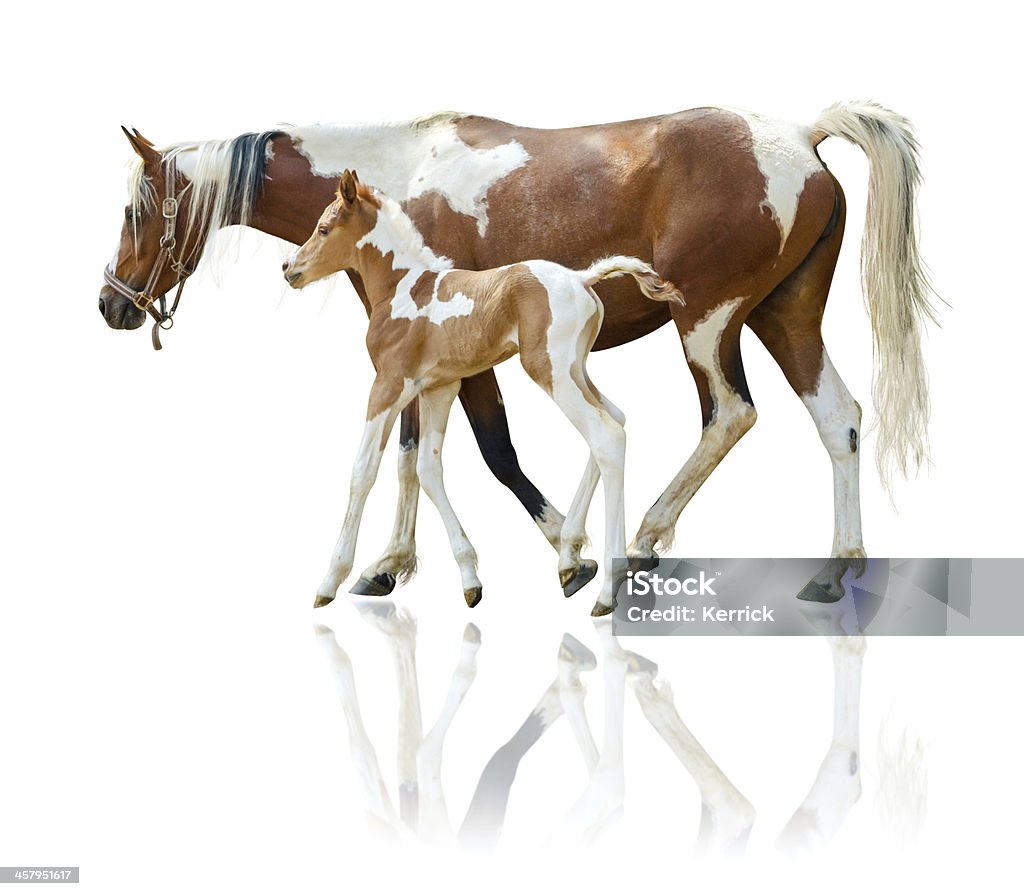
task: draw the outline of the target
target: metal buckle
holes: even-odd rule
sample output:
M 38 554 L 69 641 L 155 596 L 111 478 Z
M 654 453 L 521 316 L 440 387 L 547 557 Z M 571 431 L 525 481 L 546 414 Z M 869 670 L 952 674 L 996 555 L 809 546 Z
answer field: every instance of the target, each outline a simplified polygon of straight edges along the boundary
M 178 203 L 176 198 L 164 198 L 162 205 L 162 209 L 163 217 L 168 218 L 173 218 L 177 215 L 178 209 Z
M 141 292 L 131 299 L 134 306 L 138 309 L 144 312 L 148 312 L 155 302 L 155 299 L 142 292 Z

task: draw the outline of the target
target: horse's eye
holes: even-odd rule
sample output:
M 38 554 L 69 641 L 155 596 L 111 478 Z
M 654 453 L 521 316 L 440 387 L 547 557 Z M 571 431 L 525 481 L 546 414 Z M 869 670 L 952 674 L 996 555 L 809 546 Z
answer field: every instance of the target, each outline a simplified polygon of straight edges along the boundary
M 126 222 L 130 225 L 137 225 L 139 222 L 139 216 L 135 210 L 130 206 L 125 208 L 125 213 L 124 213 Z
M 320 226 L 318 229 L 318 233 L 323 236 L 327 236 L 330 232 L 330 228 L 326 226 Z

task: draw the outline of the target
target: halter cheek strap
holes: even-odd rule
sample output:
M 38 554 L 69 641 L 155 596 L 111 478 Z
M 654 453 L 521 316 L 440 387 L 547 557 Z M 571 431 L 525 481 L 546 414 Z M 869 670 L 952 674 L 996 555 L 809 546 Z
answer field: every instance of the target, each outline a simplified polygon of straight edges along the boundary
M 175 194 L 176 182 L 176 164 L 173 155 L 167 162 L 165 168 L 166 197 L 163 201 L 161 208 L 164 221 L 164 233 L 160 240 L 160 252 L 143 290 L 135 290 L 127 283 L 119 279 L 109 265 L 104 271 L 104 281 L 116 292 L 129 300 L 138 309 L 151 315 L 155 320 L 152 331 L 152 341 L 155 351 L 162 348 L 159 331 L 173 327 L 173 317 L 177 309 L 185 281 L 193 272 L 185 263 L 174 255 L 178 200 Z M 153 292 L 166 263 L 179 277 L 178 286 L 170 311 L 166 306 L 166 293 L 154 298 Z

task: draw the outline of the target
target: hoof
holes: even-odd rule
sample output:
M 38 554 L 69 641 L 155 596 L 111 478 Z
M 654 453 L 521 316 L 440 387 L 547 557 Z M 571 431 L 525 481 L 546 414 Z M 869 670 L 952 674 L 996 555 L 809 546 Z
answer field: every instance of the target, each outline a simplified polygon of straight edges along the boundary
M 635 653 L 629 652 L 627 662 L 628 675 L 637 677 L 652 679 L 657 676 L 659 668 L 656 663 L 642 656 Z
M 598 567 L 596 562 L 592 560 L 581 560 L 577 569 L 572 571 L 573 575 L 566 581 L 562 581 L 563 592 L 564 597 L 568 598 L 572 596 L 584 587 L 595 577 Z M 562 577 L 562 573 L 560 573 L 560 580 Z
M 559 579 L 561 587 L 564 589 L 575 579 L 579 572 L 578 566 L 577 568 L 559 570 Z
M 822 603 L 831 603 L 838 602 L 845 595 L 845 590 L 838 595 L 832 593 L 822 585 L 812 580 L 797 594 L 797 598 L 801 600 Z
M 614 605 L 610 606 L 597 602 L 594 606 L 591 612 L 591 616 L 597 618 L 611 614 L 615 608 Z
M 353 594 L 377 597 L 388 596 L 396 586 L 396 578 L 389 573 L 385 572 L 371 578 L 360 577 L 349 593 Z
M 334 601 L 334 597 L 330 597 L 321 595 L 317 595 L 314 604 L 314 608 L 320 608 L 329 604 Z
M 479 604 L 482 599 L 482 587 L 476 587 L 464 590 L 464 598 L 469 608 L 473 608 Z
M 650 571 L 656 568 L 659 562 L 659 558 L 655 553 L 648 557 L 631 557 L 627 558 L 627 569 L 635 574 L 639 572 Z
M 596 656 L 583 644 L 570 634 L 565 633 L 559 649 L 559 660 L 574 661 L 582 670 L 587 671 L 596 668 L 597 662 Z

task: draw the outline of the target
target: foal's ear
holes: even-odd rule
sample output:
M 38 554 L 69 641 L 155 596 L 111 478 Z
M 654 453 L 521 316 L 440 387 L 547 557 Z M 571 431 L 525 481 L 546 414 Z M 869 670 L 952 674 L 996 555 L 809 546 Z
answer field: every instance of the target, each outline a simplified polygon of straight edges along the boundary
M 122 130 L 135 151 L 142 159 L 147 167 L 158 166 L 161 160 L 161 154 L 154 148 L 152 143 L 145 138 L 136 130 L 131 132 L 122 125 Z
M 348 204 L 354 204 L 357 195 L 358 181 L 357 174 L 353 171 L 346 169 L 340 179 L 337 194 L 342 199 Z

